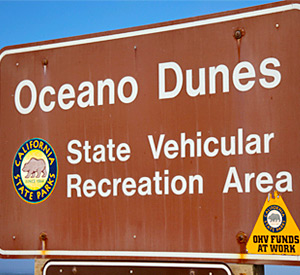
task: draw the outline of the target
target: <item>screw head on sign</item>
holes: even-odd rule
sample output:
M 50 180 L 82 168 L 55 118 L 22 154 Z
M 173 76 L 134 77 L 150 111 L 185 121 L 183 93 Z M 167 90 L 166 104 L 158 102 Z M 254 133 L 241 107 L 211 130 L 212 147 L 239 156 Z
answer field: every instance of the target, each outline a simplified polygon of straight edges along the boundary
M 47 240 L 47 233 L 46 232 L 42 232 L 40 235 L 40 239 L 43 241 Z
M 234 38 L 238 40 L 242 38 L 245 34 L 245 33 L 244 29 L 238 28 L 240 29 L 236 29 L 234 32 Z
M 46 59 L 43 59 L 42 64 L 45 66 L 49 65 L 48 64 L 48 59 L 44 58 Z
M 241 231 L 237 233 L 236 238 L 239 244 L 244 243 L 246 243 L 248 238 L 246 234 L 243 232 Z

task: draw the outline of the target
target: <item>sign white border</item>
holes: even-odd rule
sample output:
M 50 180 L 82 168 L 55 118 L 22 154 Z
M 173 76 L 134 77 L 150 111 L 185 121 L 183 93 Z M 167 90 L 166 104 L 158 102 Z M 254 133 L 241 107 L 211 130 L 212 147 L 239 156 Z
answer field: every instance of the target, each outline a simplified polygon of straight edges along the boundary
M 86 251 L 64 250 L 4 250 L 0 248 L 0 255 L 7 256 L 41 256 L 45 255 L 50 256 L 72 256 L 95 257 L 148 257 L 171 258 L 209 259 L 248 260 L 284 261 L 296 261 L 300 262 L 300 256 L 274 255 L 241 254 L 233 253 L 206 253 L 184 252 L 164 252 L 142 251 Z M 140 30 L 91 38 L 77 40 L 65 42 L 60 42 L 51 44 L 27 47 L 16 49 L 6 50 L 0 54 L 0 62 L 7 55 L 30 52 L 52 49 L 79 45 L 95 43 L 105 41 L 132 37 L 164 32 L 182 29 L 219 23 L 271 14 L 293 10 L 300 10 L 300 4 L 294 3 L 286 5 L 259 10 L 230 15 L 184 23 L 177 24 L 169 26 L 157 27 L 144 30 Z
M 237 260 L 253 260 L 276 261 L 293 261 L 300 262 L 300 256 L 290 255 L 275 255 L 253 254 L 224 253 L 209 253 L 187 252 L 177 252 L 143 251 L 90 251 L 82 250 L 84 251 L 76 250 L 4 250 L 0 249 L 0 255 L 7 256 L 56 256 L 67 257 L 69 256 L 76 257 L 80 256 L 85 257 L 124 257 L 147 258 L 165 258 L 174 259 L 178 258 L 193 259 L 204 259 Z

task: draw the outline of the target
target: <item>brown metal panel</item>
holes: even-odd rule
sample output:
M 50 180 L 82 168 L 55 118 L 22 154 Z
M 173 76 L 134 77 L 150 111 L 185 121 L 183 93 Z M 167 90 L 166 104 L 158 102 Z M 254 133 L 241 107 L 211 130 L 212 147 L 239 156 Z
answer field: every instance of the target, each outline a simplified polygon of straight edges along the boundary
M 283 193 L 283 197 L 295 221 L 299 224 L 299 139 L 299 47 L 299 10 L 295 9 L 250 17 L 242 16 L 238 19 L 181 29 L 137 35 L 141 31 L 256 11 L 274 7 L 282 7 L 291 3 L 284 2 L 261 7 L 178 21 L 151 26 L 76 38 L 7 48 L 3 50 L 0 70 L 1 92 L 0 106 L 1 146 L 1 175 L 0 248 L 7 251 L 42 250 L 41 232 L 47 232 L 46 249 L 55 251 L 66 250 L 91 251 L 134 251 L 224 253 L 237 253 L 244 252 L 235 236 L 241 231 L 250 235 L 267 194 L 258 190 L 255 183 L 258 174 L 265 172 L 270 174 L 275 184 L 280 179 L 280 172 L 286 171 L 292 176 L 292 188 Z M 25 203 L 17 194 L 12 183 L 12 165 L 18 149 L 28 140 L 34 138 L 42 138 L 54 148 L 57 157 L 59 173 L 55 189 L 48 199 L 38 204 Z M 100 144 L 106 147 L 110 139 L 115 144 L 114 157 L 119 144 L 126 143 L 130 148 L 130 158 L 124 162 L 117 159 L 111 162 L 106 148 L 105 162 L 95 163 L 90 154 L 91 162 L 86 162 L 83 149 L 81 163 L 71 164 L 67 157 L 76 157 L 68 151 L 68 142 L 76 139 L 83 146 L 86 140 L 92 148 Z M 152 183 L 151 195 L 140 196 L 137 187 L 134 196 L 126 196 L 120 183 L 117 188 L 119 194 L 101 198 L 96 188 L 95 196 L 88 198 L 82 191 L 83 182 L 91 178 L 97 187 L 100 180 L 126 179 L 140 185 L 139 180 L 144 177 L 150 178 Z M 164 133 L 164 141 L 174 140 L 181 145 L 181 133 L 185 133 L 185 138 L 200 144 L 200 131 L 202 156 L 178 156 L 173 159 L 166 157 L 163 146 L 159 158 L 155 159 L 152 153 L 148 136 L 152 136 L 156 146 Z M 174 61 L 182 70 L 183 80 L 181 92 L 175 98 L 159 99 L 159 65 Z M 15 106 L 16 88 L 24 80 L 32 80 L 37 90 L 38 99 L 34 109 L 28 114 L 21 114 Z M 214 157 L 206 156 L 204 146 L 206 139 L 213 137 L 221 143 L 221 137 L 226 137 L 228 149 L 230 136 L 235 136 L 237 144 L 239 134 L 244 141 L 243 153 L 239 153 L 237 145 L 233 156 L 225 156 L 220 152 Z M 244 85 L 254 80 L 253 87 L 244 92 L 237 89 L 233 76 L 234 68 L 243 61 L 249 62 L 255 71 L 255 76 L 239 82 Z M 138 87 L 137 97 L 131 103 L 124 103 L 118 96 L 118 85 L 127 75 L 136 80 Z M 27 52 L 28 47 L 74 42 L 82 39 L 127 34 L 131 32 L 136 34 L 129 37 L 70 46 L 47 48 Z M 181 190 L 180 179 L 199 174 L 203 179 L 203 192 L 198 193 L 197 185 L 191 195 L 188 186 L 183 194 L 175 194 L 172 190 L 172 180 L 176 175 L 178 180 L 174 190 Z M 186 70 L 192 70 L 194 88 L 199 86 L 199 68 L 205 68 L 205 94 L 193 97 L 186 94 Z M 59 89 L 66 83 L 71 84 L 75 91 L 74 107 L 63 111 L 58 102 Z M 269 62 L 268 68 L 280 73 L 281 79 L 276 87 L 266 88 L 260 82 L 264 77 L 268 83 L 273 83 L 276 77 L 268 76 L 260 69 L 261 63 L 272 57 L 281 63 L 277 68 Z M 103 105 L 98 105 L 98 81 L 111 79 L 115 86 L 115 104 L 109 104 L 106 87 Z M 227 67 L 229 90 L 223 92 L 224 87 L 220 73 L 216 76 L 216 94 L 210 93 L 210 69 L 222 64 Z M 87 90 L 79 91 L 80 84 L 87 81 L 93 86 L 94 106 L 78 107 L 77 99 Z M 242 191 L 231 187 L 227 194 L 223 192 L 228 173 L 235 169 L 239 175 Z M 251 134 L 259 135 L 262 145 L 262 152 L 251 155 L 245 152 L 245 145 L 250 142 Z M 55 95 L 46 94 L 45 105 L 55 102 L 53 110 L 45 112 L 39 107 L 39 98 L 42 89 L 47 86 L 54 87 Z M 81 176 L 81 198 L 74 191 L 68 199 L 68 177 L 75 174 Z M 158 171 L 164 183 L 169 177 L 169 195 L 162 184 L 163 194 L 158 194 L 153 178 Z M 168 69 L 166 75 L 166 89 L 171 90 L 177 85 L 174 70 Z M 25 109 L 30 103 L 30 90 L 26 87 L 21 92 L 21 104 Z M 255 173 L 247 190 L 244 181 L 245 173 Z M 264 135 L 272 133 L 274 137 L 270 141 L 270 149 L 265 149 Z M 128 82 L 124 87 L 124 96 L 129 97 L 132 91 Z M 236 39 L 233 34 L 237 29 L 243 32 L 242 38 Z M 219 147 L 211 142 L 208 151 Z M 186 151 L 188 155 L 191 148 L 187 144 Z M 19 48 L 20 52 L 8 53 Z M 88 95 L 81 100 L 88 101 Z
M 182 263 L 178 264 L 159 262 L 104 262 L 100 261 L 96 262 L 90 261 L 49 261 L 43 268 L 43 275 L 68 274 L 79 274 L 83 275 L 88 274 L 104 274 L 108 275 L 113 274 L 158 274 L 165 275 L 172 274 L 203 275 L 207 275 L 211 274 L 218 275 L 231 275 L 232 273 L 229 267 L 224 264 L 216 263 L 203 263 L 199 264 L 191 263 Z

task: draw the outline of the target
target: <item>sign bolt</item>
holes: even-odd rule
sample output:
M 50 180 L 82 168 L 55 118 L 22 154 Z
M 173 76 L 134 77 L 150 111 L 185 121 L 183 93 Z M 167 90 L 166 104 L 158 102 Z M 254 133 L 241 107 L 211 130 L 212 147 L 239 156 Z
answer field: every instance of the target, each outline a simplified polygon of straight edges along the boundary
M 15 240 L 16 238 L 16 236 L 13 236 L 12 239 Z
M 239 244 L 246 243 L 248 238 L 246 234 L 243 232 L 241 231 L 237 233 L 236 238 Z
M 133 237 L 135 240 L 137 236 L 135 235 L 133 235 Z
M 72 268 L 72 273 L 75 274 L 77 274 L 77 268 L 75 267 Z
M 234 33 L 234 38 L 238 40 L 242 38 L 245 34 L 245 30 L 241 28 L 239 28 L 235 30 Z
M 47 238 L 48 240 L 47 234 L 46 232 L 42 232 L 39 237 L 42 243 L 42 250 L 46 250 L 46 244 Z M 46 256 L 42 255 L 43 258 Z
M 44 58 L 42 62 L 43 66 L 47 66 L 48 64 L 48 59 L 45 58 L 45 60 Z
M 40 240 L 42 241 L 46 241 L 47 239 L 47 233 L 46 232 L 42 232 L 40 235 Z

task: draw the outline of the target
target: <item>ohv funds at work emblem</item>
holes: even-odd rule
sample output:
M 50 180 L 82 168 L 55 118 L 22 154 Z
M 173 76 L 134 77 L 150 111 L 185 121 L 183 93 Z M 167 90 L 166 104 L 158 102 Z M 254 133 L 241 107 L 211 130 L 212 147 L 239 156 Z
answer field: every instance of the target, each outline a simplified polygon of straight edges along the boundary
M 34 138 L 27 141 L 20 147 L 15 156 L 13 164 L 13 181 L 14 187 L 18 195 L 27 203 L 36 204 L 45 201 L 50 196 L 54 189 L 56 184 L 58 173 L 58 165 L 56 156 L 54 150 L 47 141 L 39 138 Z

